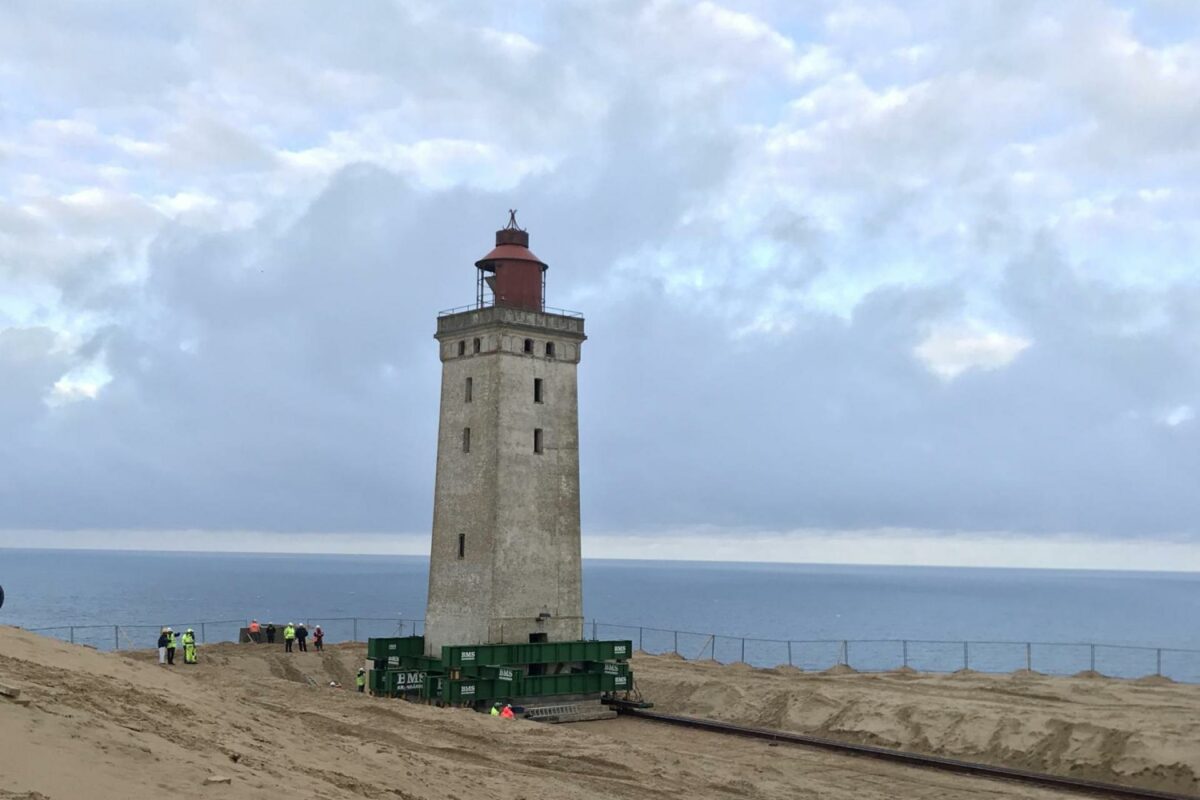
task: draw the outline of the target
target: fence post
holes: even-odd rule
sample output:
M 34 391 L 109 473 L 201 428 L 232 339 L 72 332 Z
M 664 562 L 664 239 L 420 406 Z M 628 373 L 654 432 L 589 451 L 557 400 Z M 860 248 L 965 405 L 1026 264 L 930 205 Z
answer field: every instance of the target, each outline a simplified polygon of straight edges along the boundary
M 639 633 L 638 640 L 638 650 L 644 653 L 643 642 L 643 627 L 638 628 Z
M 1162 673 L 1162 649 L 1157 647 L 1156 652 L 1156 675 L 1161 677 Z
M 1095 644 L 1090 644 L 1090 671 L 1095 672 L 1096 665 L 1095 654 Z
M 598 640 L 597 633 L 597 623 L 594 617 L 593 622 L 592 639 L 594 641 Z
M 715 643 L 716 635 L 714 634 L 710 636 L 711 646 L 710 654 L 711 660 L 715 661 Z
M 113 626 L 114 634 L 114 650 L 119 650 L 119 626 L 115 625 Z
M 963 654 L 964 658 L 963 667 L 964 670 L 969 669 L 969 642 L 965 641 L 963 643 Z
M 902 663 L 903 667 L 908 668 L 908 644 L 907 640 L 902 640 Z
M 75 642 L 75 626 L 71 625 L 70 628 L 70 641 L 73 645 Z
M 678 654 L 678 631 L 674 631 L 674 651 L 677 656 Z
M 357 634 L 358 620 L 356 616 L 353 620 L 353 632 L 352 637 L 353 635 L 352 641 L 357 642 L 358 638 Z
M 1026 642 L 1026 670 L 1032 672 L 1031 645 L 1031 643 Z
M 746 663 L 745 658 L 745 637 L 741 637 L 741 663 Z
M 788 662 L 788 666 L 793 666 L 792 649 L 792 643 L 790 640 L 787 642 Z
M 848 659 L 848 640 L 842 640 L 842 663 L 847 666 L 849 666 Z

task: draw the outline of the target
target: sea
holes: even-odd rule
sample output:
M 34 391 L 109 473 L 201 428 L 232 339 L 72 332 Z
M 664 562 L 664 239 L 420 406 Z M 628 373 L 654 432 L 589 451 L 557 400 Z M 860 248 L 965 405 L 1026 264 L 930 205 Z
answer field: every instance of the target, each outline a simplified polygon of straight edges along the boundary
M 815 670 L 843 662 L 858 669 L 889 669 L 904 665 L 919 669 L 1007 671 L 1024 668 L 1067 675 L 1087 669 L 1127 677 L 1157 674 L 1200 683 L 1200 574 L 1191 573 L 605 560 L 584 560 L 585 636 L 630 639 L 644 650 L 768 666 L 787 664 Z M 161 625 L 202 627 L 205 641 L 232 640 L 246 620 L 321 623 L 332 641 L 420 633 L 426 597 L 428 560 L 421 556 L 307 555 L 0 549 L 0 583 L 7 597 L 0 611 L 0 624 L 47 630 L 47 634 L 106 649 L 151 646 Z

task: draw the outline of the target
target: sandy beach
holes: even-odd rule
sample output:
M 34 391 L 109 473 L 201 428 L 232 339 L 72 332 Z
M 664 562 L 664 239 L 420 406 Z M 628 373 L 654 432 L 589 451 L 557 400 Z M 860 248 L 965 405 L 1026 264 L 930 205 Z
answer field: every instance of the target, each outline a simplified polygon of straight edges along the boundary
M 0 698 L 0 798 L 7 800 L 127 800 L 131 798 L 429 798 L 567 798 L 661 798 L 686 793 L 701 798 L 1051 798 L 1055 792 L 678 729 L 627 719 L 571 726 L 552 726 L 373 698 L 327 685 L 333 680 L 347 687 L 365 652 L 362 644 L 331 646 L 326 652 L 285 655 L 280 648 L 227 644 L 202 647 L 199 666 L 158 667 L 152 652 L 104 653 L 0 626 L 0 683 L 20 689 L 22 704 Z M 666 710 L 832 733 L 854 739 L 966 754 L 994 739 L 1077 774 L 1096 775 L 1098 752 L 1116 774 L 1182 790 L 1196 772 L 1199 687 L 1154 686 L 1102 680 L 953 676 L 817 676 L 682 662 L 663 657 L 638 657 L 642 688 Z M 1060 747 L 1051 755 L 1042 729 L 1056 730 Z

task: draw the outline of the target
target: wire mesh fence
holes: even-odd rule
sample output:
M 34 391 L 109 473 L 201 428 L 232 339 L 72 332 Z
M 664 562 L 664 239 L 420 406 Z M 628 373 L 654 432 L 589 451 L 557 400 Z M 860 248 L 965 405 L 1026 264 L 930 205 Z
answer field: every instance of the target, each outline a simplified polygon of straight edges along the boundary
M 28 630 L 76 644 L 92 647 L 99 650 L 130 650 L 155 648 L 163 627 L 171 627 L 177 634 L 189 629 L 194 632 L 198 643 L 203 644 L 240 641 L 250 620 L 208 620 L 198 622 L 183 622 L 167 621 L 161 624 L 75 625 L 27 628 Z M 423 620 L 415 619 L 363 617 L 334 618 L 311 622 L 303 618 L 310 637 L 319 624 L 329 643 L 361 641 L 374 637 L 405 636 L 423 633 Z M 266 628 L 271 623 L 276 628 L 274 640 L 282 644 L 284 628 L 288 621 L 278 623 L 262 622 L 261 642 L 267 642 Z
M 639 651 L 654 654 L 676 654 L 688 660 L 712 660 L 722 663 L 744 663 L 759 667 L 789 666 L 808 671 L 821 671 L 844 665 L 861 672 L 882 672 L 905 669 L 923 672 L 953 672 L 968 670 L 991 673 L 1034 672 L 1051 675 L 1074 675 L 1087 672 L 1122 678 L 1160 676 L 1181 682 L 1200 683 L 1200 650 L 1086 643 L 910 640 L 896 639 L 862 640 L 781 640 L 699 633 L 625 624 L 590 622 L 592 639 L 630 639 Z
M 953 672 L 964 670 L 992 673 L 1027 671 L 1053 675 L 1073 675 L 1086 672 L 1124 678 L 1159 676 L 1186 683 L 1200 683 L 1200 650 L 1086 643 L 907 640 L 899 639 L 785 640 L 745 637 L 592 621 L 587 632 L 594 639 L 630 639 L 638 651 L 654 654 L 676 654 L 688 660 L 710 660 L 722 663 L 744 663 L 759 667 L 789 666 L 808 671 L 821 671 L 844 665 L 861 672 L 884 672 L 907 668 L 919 672 Z M 197 622 L 168 622 L 160 624 L 78 625 L 31 628 L 35 632 L 102 650 L 147 649 L 155 647 L 160 630 L 166 624 L 178 633 L 191 627 L 200 643 L 238 642 L 249 620 L 212 620 Z M 310 633 L 320 624 L 328 643 L 365 641 L 369 638 L 424 634 L 424 619 L 368 617 L 302 617 Z M 285 622 L 276 622 L 276 642 L 281 642 Z

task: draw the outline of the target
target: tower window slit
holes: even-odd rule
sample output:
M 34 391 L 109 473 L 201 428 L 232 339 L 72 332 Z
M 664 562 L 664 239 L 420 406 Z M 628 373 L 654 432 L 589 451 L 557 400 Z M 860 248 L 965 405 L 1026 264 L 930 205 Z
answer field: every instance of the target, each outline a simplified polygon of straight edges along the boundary
M 465 380 L 464 397 L 464 403 L 470 403 L 473 401 L 473 378 L 468 376 Z
M 457 355 L 461 356 L 465 355 L 466 345 L 465 340 L 458 342 L 457 349 Z
M 534 453 L 539 454 L 543 453 L 543 429 L 538 428 L 534 430 Z
M 553 358 L 555 355 L 555 346 L 553 342 L 547 342 L 545 346 L 545 355 L 550 358 Z
M 534 378 L 534 403 L 543 403 L 543 382 L 541 378 Z
M 473 339 L 473 352 L 477 354 L 481 352 L 481 339 L 477 337 Z
M 534 349 L 534 344 L 532 339 L 525 339 L 524 342 L 523 351 L 526 353 L 533 353 Z
M 470 453 L 471 435 L 471 431 L 470 427 L 466 427 L 463 429 L 462 440 L 462 449 L 464 453 Z

